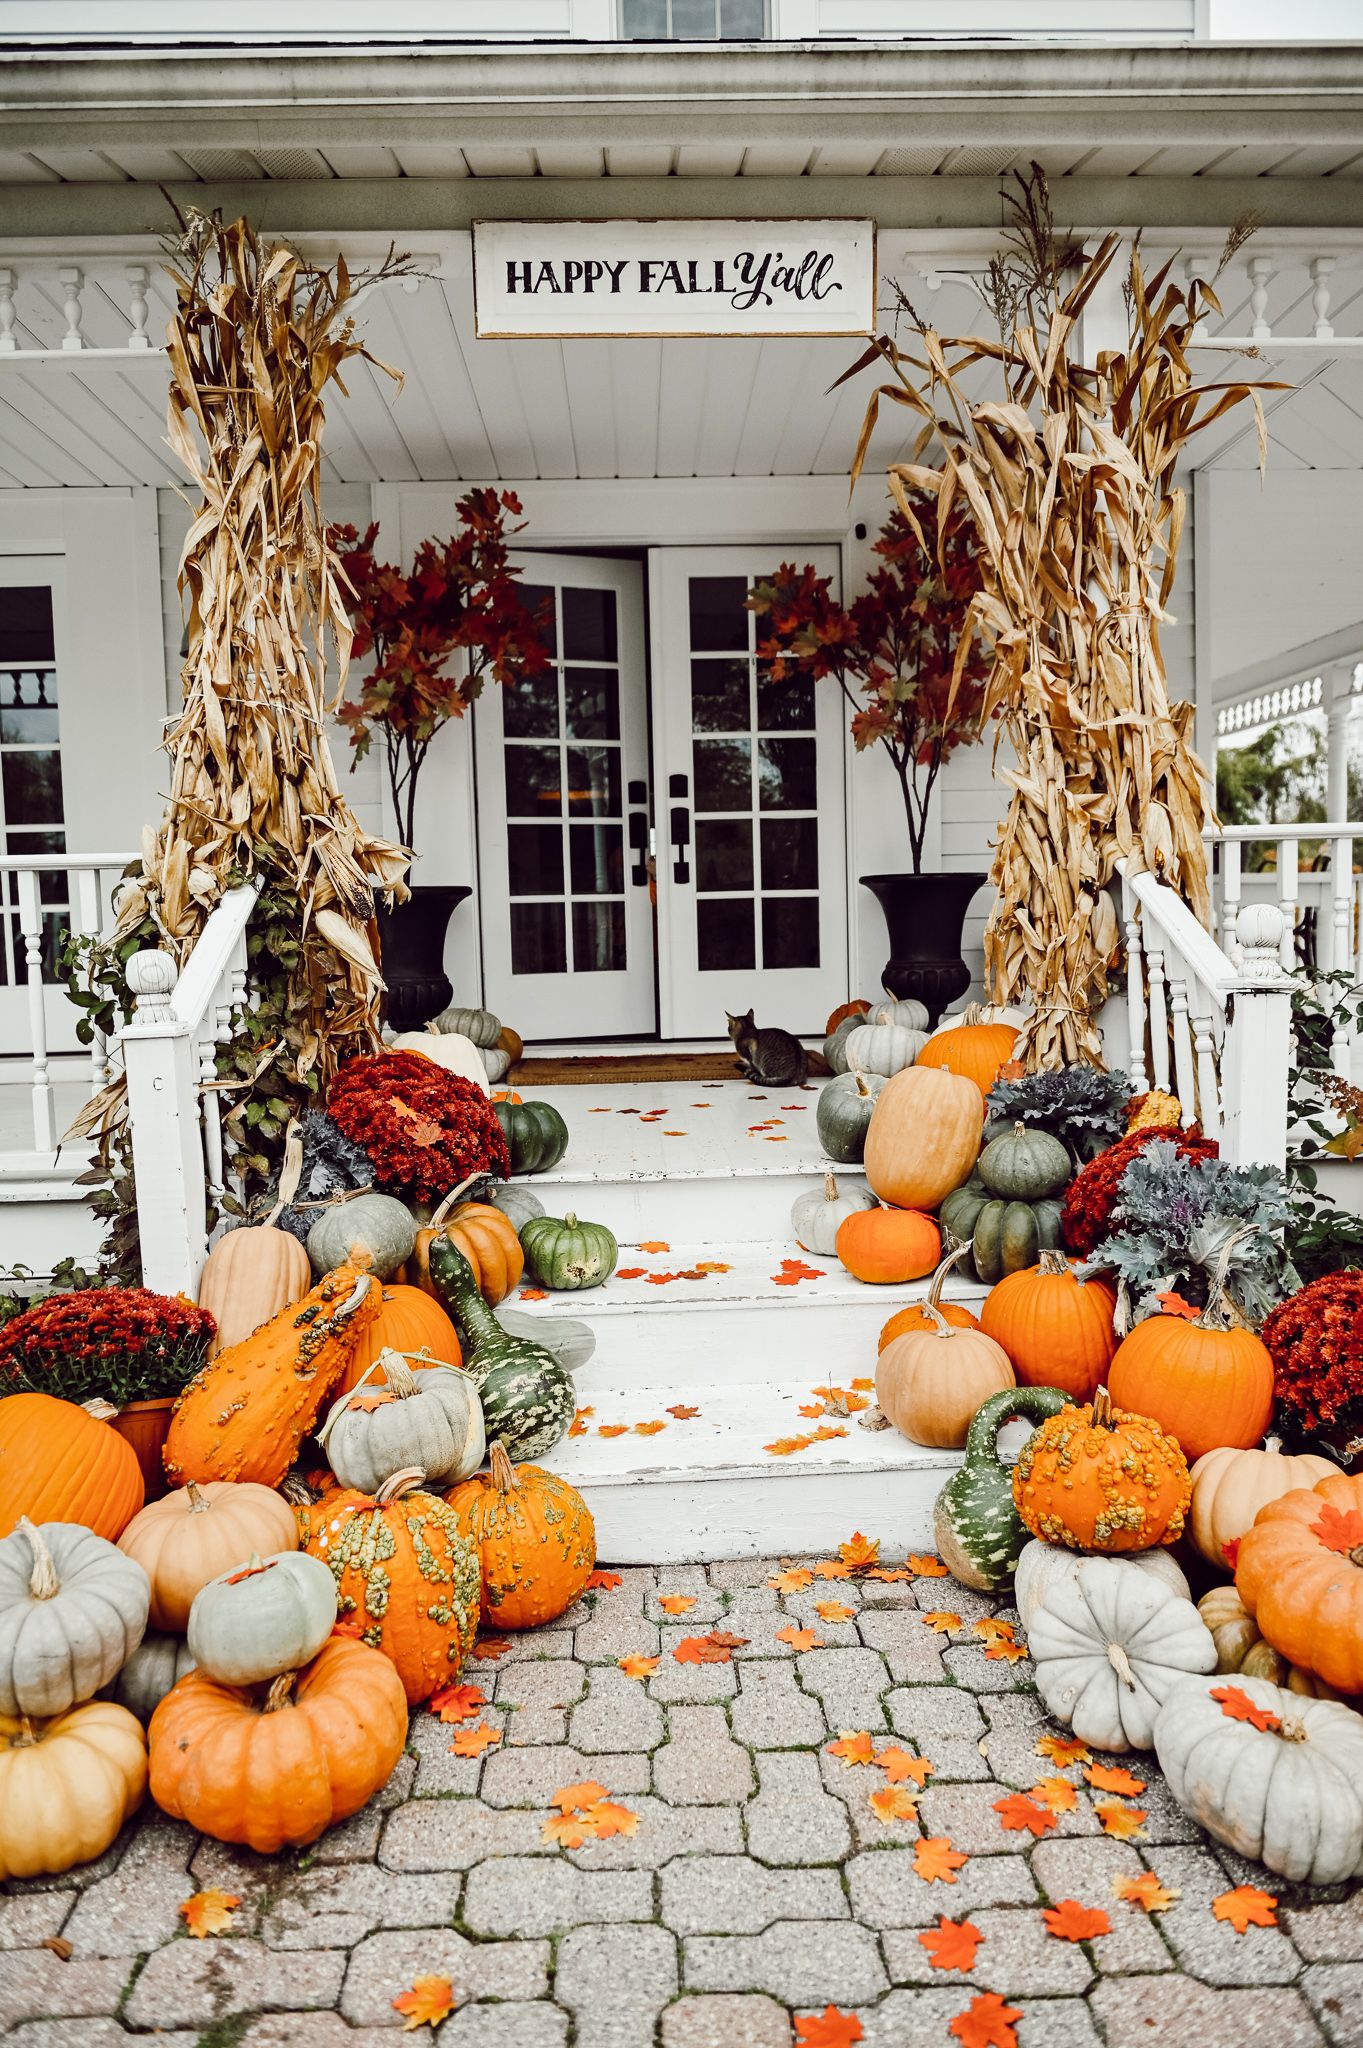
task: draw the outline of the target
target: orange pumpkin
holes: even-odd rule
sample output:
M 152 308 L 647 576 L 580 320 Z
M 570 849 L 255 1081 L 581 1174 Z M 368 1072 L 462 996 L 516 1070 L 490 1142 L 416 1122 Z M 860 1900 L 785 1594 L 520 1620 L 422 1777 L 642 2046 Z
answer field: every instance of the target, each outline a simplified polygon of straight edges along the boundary
M 1265 1639 L 1293 1665 L 1310 1672 L 1341 1693 L 1363 1693 L 1363 1478 L 1340 1474 L 1320 1481 L 1314 1488 L 1293 1491 L 1265 1505 L 1240 1541 L 1235 1573 L 1235 1590 Z
M 444 1236 L 462 1252 L 472 1268 L 485 1302 L 492 1308 L 508 1297 L 519 1283 L 524 1269 L 524 1254 L 515 1226 L 510 1217 L 492 1204 L 464 1203 L 455 1209 L 449 1221 L 438 1221 L 418 1231 L 415 1250 L 403 1274 L 413 1285 L 434 1297 L 436 1292 L 429 1273 L 429 1249 L 437 1237 Z
M 922 1067 L 944 1069 L 973 1081 L 984 1096 L 988 1096 L 1002 1066 L 1012 1058 L 1017 1035 L 1015 1027 L 1002 1022 L 986 1021 L 979 1006 L 971 1005 L 961 1020 L 939 1029 L 918 1054 L 916 1064 Z
M 422 1474 L 408 1470 L 394 1475 L 373 1497 L 339 1488 L 299 1515 L 307 1551 L 328 1564 L 337 1583 L 339 1613 L 359 1625 L 361 1641 L 384 1652 L 397 1668 L 409 1704 L 425 1700 L 440 1686 L 456 1678 L 476 1638 L 482 1594 L 481 1570 L 477 1552 L 462 1532 L 455 1511 L 438 1496 L 418 1490 Z
M 828 1017 L 825 1028 L 825 1037 L 831 1037 L 841 1023 L 852 1017 L 868 1015 L 872 1007 L 869 1001 L 862 999 L 853 999 L 834 1009 Z
M 165 1812 L 215 1839 L 245 1845 L 264 1855 L 315 1841 L 326 1828 L 357 1812 L 388 1779 L 405 1746 L 408 1718 L 402 1687 L 389 1660 L 359 1643 L 333 1635 L 309 1665 L 275 1679 L 262 1699 L 258 1691 L 221 1684 L 197 1669 L 186 1674 L 158 1704 L 148 1729 L 151 1795 Z
M 866 1135 L 863 1165 L 868 1183 L 881 1200 L 908 1209 L 931 1210 L 969 1177 L 979 1153 L 984 1115 L 983 1095 L 973 1081 L 919 1064 L 904 1069 L 889 1078 L 876 1098 Z
M 113 1542 L 144 1504 L 145 1488 L 137 1456 L 129 1444 L 107 1423 L 81 1406 L 37 1392 L 20 1392 L 0 1399 L 0 1537 L 9 1533 L 23 1516 L 34 1523 L 65 1522 L 80 1524 Z
M 934 1309 L 952 1327 L 978 1330 L 981 1326 L 978 1316 L 961 1304 L 942 1301 L 941 1296 L 946 1278 L 955 1266 L 970 1256 L 970 1245 L 959 1247 L 942 1260 L 933 1275 L 925 1301 L 912 1303 L 894 1313 L 881 1328 L 877 1348 L 880 1352 L 897 1337 L 911 1332 L 937 1328 L 936 1320 L 927 1312 Z
M 497 1047 L 506 1052 L 513 1065 L 523 1057 L 524 1047 L 521 1036 L 511 1026 L 503 1026 L 496 1042 Z
M 277 1486 L 296 1457 L 301 1439 L 311 1430 L 362 1335 L 380 1312 L 383 1288 L 375 1276 L 345 1264 L 325 1275 L 310 1292 L 248 1337 L 207 1363 L 177 1398 L 166 1443 L 165 1469 L 172 1481 L 230 1479 Z
M 1057 1386 L 1075 1402 L 1089 1401 L 1105 1376 L 1118 1342 L 1114 1329 L 1115 1291 L 1100 1280 L 1080 1281 L 1062 1251 L 1042 1250 L 1036 1265 L 1008 1275 L 992 1288 L 981 1310 L 980 1326 L 1000 1343 L 1012 1362 L 1019 1384 Z
M 1273 1406 L 1273 1363 L 1268 1349 L 1252 1331 L 1230 1325 L 1220 1307 L 1211 1305 L 1193 1321 L 1176 1314 L 1160 1313 L 1141 1322 L 1123 1339 L 1113 1358 L 1107 1384 L 1116 1404 L 1150 1416 L 1177 1438 L 1188 1459 L 1195 1460 L 1217 1447 L 1248 1448 L 1260 1442 L 1271 1421 Z
M 905 1333 L 888 1343 L 877 1359 L 875 1382 L 877 1403 L 894 1426 L 910 1440 L 932 1447 L 961 1448 L 965 1443 L 972 1418 L 987 1398 L 1016 1385 L 1012 1367 L 1002 1348 L 982 1331 L 954 1327 L 936 1309 L 928 1309 L 929 1327 Z
M 1187 1462 L 1177 1443 L 1148 1418 L 1114 1409 L 1106 1388 L 1100 1386 L 1089 1405 L 1069 1405 L 1043 1422 L 1024 1443 L 1012 1476 L 1014 1503 L 1028 1531 L 1050 1544 L 1083 1552 L 1120 1553 L 1173 1544 L 1183 1532 L 1191 1495 Z
M 514 1630 L 541 1625 L 562 1615 L 582 1594 L 596 1562 L 594 1521 L 581 1496 L 566 1481 L 530 1463 L 514 1467 L 499 1439 L 490 1446 L 490 1475 L 476 1475 L 452 1489 L 445 1497 L 481 1561 L 483 1580 L 482 1614 L 490 1628 Z
M 223 1235 L 209 1252 L 198 1287 L 198 1304 L 213 1315 L 218 1327 L 207 1354 L 210 1359 L 248 1336 L 291 1303 L 307 1293 L 312 1283 L 311 1265 L 303 1244 L 288 1232 L 270 1225 L 240 1227 Z
M 876 1284 L 902 1284 L 931 1272 L 941 1257 L 941 1236 L 936 1221 L 915 1209 L 879 1208 L 860 1210 L 846 1216 L 838 1229 L 835 1242 L 837 1254 L 845 1269 L 859 1280 Z
M 380 1312 L 366 1328 L 351 1353 L 334 1391 L 337 1398 L 353 1389 L 385 1348 L 412 1354 L 428 1351 L 433 1361 L 460 1367 L 463 1356 L 454 1324 L 441 1303 L 431 1294 L 414 1286 L 393 1282 L 383 1285 Z M 372 1385 L 382 1385 L 382 1372 L 373 1375 Z

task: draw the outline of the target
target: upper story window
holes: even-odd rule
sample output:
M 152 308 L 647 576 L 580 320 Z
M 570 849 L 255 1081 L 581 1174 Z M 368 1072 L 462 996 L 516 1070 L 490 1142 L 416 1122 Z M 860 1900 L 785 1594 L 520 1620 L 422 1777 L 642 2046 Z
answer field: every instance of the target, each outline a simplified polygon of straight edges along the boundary
M 762 40 L 771 34 L 767 0 L 620 0 L 620 34 L 626 40 Z

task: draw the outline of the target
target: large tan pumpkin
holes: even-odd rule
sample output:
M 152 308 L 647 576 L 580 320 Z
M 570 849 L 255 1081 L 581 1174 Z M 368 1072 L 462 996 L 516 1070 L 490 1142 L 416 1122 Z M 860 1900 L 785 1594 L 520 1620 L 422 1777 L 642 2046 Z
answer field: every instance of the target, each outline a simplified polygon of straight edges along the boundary
M 218 1326 L 207 1355 L 210 1359 L 244 1339 L 290 1304 L 307 1294 L 312 1284 L 311 1266 L 304 1245 L 288 1232 L 267 1224 L 228 1231 L 210 1251 L 199 1283 L 198 1304 L 213 1315 Z
M 1282 1454 L 1277 1437 L 1268 1437 L 1263 1448 L 1214 1447 L 1199 1458 L 1191 1469 L 1192 1498 L 1188 1530 L 1199 1553 L 1209 1562 L 1223 1569 L 1227 1565 L 1226 1546 L 1238 1540 L 1252 1527 L 1260 1508 L 1294 1490 L 1314 1488 L 1320 1481 L 1338 1475 L 1338 1468 L 1328 1459 L 1308 1454 L 1293 1456 Z M 1257 1675 L 1274 1677 L 1273 1673 L 1265 1671 Z
M 940 1310 L 924 1305 L 930 1325 L 894 1337 L 878 1355 L 875 1379 L 876 1401 L 898 1431 L 916 1443 L 932 1447 L 960 1448 L 965 1444 L 972 1417 L 988 1397 L 1016 1385 L 1012 1364 L 1002 1347 L 982 1331 L 950 1324 Z
M 151 1584 L 151 1626 L 161 1631 L 184 1632 L 195 1596 L 210 1581 L 239 1565 L 244 1565 L 255 1551 L 265 1555 L 298 1548 L 299 1538 L 294 1512 L 276 1490 L 252 1482 L 210 1481 L 202 1484 L 192 1481 L 143 1508 L 124 1529 L 118 1547 L 143 1567 Z
M 878 1197 L 898 1207 L 931 1210 L 968 1178 L 980 1150 L 985 1100 L 974 1081 L 941 1068 L 912 1066 L 892 1076 L 878 1096 L 867 1131 L 864 1160 L 866 1178 Z

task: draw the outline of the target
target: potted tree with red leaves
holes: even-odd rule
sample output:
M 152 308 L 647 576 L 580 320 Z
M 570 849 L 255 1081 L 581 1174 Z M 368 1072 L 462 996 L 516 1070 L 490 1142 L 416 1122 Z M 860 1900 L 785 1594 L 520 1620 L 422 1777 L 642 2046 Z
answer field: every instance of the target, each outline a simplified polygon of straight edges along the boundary
M 961 652 L 967 609 L 978 586 L 978 540 L 964 515 L 949 520 L 939 544 L 935 497 L 912 491 L 887 522 L 873 548 L 879 562 L 862 593 L 846 607 L 832 596 L 829 579 L 785 563 L 772 579 L 753 588 L 748 602 L 759 618 L 758 652 L 772 678 L 833 679 L 850 705 L 853 742 L 860 753 L 879 745 L 890 759 L 902 797 L 912 871 L 862 876 L 885 914 L 891 949 L 882 980 L 892 996 L 922 1001 L 934 1026 L 943 1009 L 969 987 L 970 973 L 962 957 L 962 929 L 969 901 L 989 879 L 984 872 L 923 873 L 922 862 L 930 807 L 940 770 L 952 751 L 981 738 L 983 691 L 991 666 L 989 649 L 974 640 Z
M 541 611 L 526 604 L 508 554 L 522 506 L 514 494 L 481 487 L 457 501 L 457 530 L 445 541 L 423 540 L 407 573 L 376 559 L 377 523 L 361 534 L 351 525 L 330 530 L 352 594 L 353 658 L 372 663 L 357 692 L 339 708 L 354 750 L 353 767 L 381 737 L 397 829 L 406 847 L 413 847 L 417 787 L 432 741 L 451 718 L 461 718 L 489 682 L 511 687 L 549 665 Z M 407 902 L 378 914 L 389 1023 L 400 1032 L 422 1025 L 450 1003 L 454 991 L 442 965 L 446 932 L 453 910 L 472 893 L 468 885 L 415 885 Z

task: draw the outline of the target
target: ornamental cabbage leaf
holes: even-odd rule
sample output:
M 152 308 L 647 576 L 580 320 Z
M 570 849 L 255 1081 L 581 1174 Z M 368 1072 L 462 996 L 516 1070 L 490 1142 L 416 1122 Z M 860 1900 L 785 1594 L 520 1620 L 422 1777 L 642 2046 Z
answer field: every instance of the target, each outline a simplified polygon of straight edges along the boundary
M 1133 1091 L 1129 1077 L 1122 1071 L 1103 1072 L 1084 1063 L 1059 1069 L 997 1080 L 987 1099 L 987 1114 L 992 1123 L 1024 1123 L 1028 1128 L 1048 1132 L 1066 1145 L 1078 1166 L 1123 1135 L 1126 1125 L 1126 1108 Z

